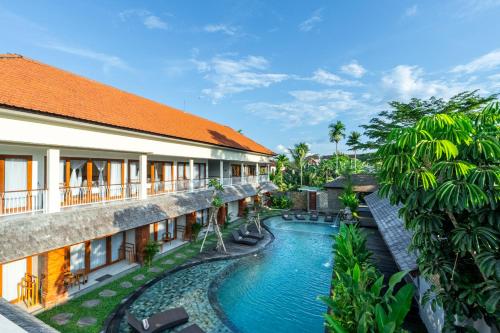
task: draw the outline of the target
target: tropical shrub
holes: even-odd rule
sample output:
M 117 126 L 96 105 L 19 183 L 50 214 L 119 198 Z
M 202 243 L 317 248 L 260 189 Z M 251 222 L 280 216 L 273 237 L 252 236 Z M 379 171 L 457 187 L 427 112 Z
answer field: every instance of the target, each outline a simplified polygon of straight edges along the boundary
M 359 206 L 360 201 L 355 193 L 344 193 L 338 196 L 343 205 L 350 208 L 351 212 L 356 212 Z
M 383 283 L 384 277 L 370 262 L 371 253 L 366 249 L 366 236 L 354 225 L 342 225 L 339 234 L 335 237 L 334 250 L 335 259 L 334 276 L 332 280 L 332 295 L 321 299 L 329 306 L 330 310 L 325 316 L 327 328 L 331 332 L 339 333 L 354 332 L 401 332 L 404 320 L 410 309 L 414 288 L 412 284 L 405 285 L 395 293 L 394 288 L 403 279 L 407 272 L 398 272 L 391 277 L 387 286 Z
M 199 233 L 201 232 L 202 226 L 201 224 L 195 223 L 191 225 L 192 237 L 192 238 L 195 243 L 198 239 Z
M 143 250 L 144 260 L 144 262 L 146 266 L 150 266 L 152 262 L 154 257 L 159 253 L 160 249 L 160 244 L 157 242 L 152 240 L 148 240 Z
M 425 116 L 411 126 L 393 129 L 387 141 L 377 152 L 383 163 L 379 175 L 381 187 L 379 193 L 389 198 L 393 204 L 399 204 L 403 206 L 400 212 L 407 228 L 414 232 L 410 247 L 418 253 L 419 272 L 429 281 L 436 281 L 423 300 L 432 300 L 432 305 L 442 306 L 446 315 L 446 329 L 452 329 L 457 323 L 469 320 L 485 319 L 489 325 L 498 327 L 500 320 L 500 215 L 499 211 L 500 187 L 500 108 L 498 102 L 489 105 L 480 110 L 467 110 L 463 112 L 450 112 Z
M 285 195 L 272 195 L 270 198 L 270 202 L 271 208 L 280 209 L 287 209 L 292 208 L 293 204 L 292 200 Z

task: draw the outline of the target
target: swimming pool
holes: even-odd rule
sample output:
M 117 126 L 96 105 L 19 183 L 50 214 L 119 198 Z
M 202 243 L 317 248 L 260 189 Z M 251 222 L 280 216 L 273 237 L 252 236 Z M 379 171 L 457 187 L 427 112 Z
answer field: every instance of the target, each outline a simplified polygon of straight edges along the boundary
M 323 332 L 323 314 L 327 307 L 317 300 L 317 296 L 329 294 L 332 269 L 332 261 L 331 248 L 333 240 L 330 236 L 338 230 L 329 224 L 291 221 L 286 223 L 281 217 L 273 217 L 266 220 L 266 224 L 275 236 L 275 240 L 260 253 L 239 259 L 207 262 L 175 272 L 152 285 L 130 305 L 129 311 L 139 318 L 146 318 L 158 312 L 174 307 L 184 306 L 190 316 L 190 323 L 196 323 L 208 333 L 228 333 L 232 332 L 251 333 L 284 332 L 288 333 L 311 332 Z M 120 324 L 120 332 L 131 332 L 123 317 Z
M 338 230 L 327 224 L 314 224 L 307 222 L 284 222 L 280 216 L 267 220 L 266 224 L 275 236 L 275 241 L 257 256 L 252 256 L 241 259 L 231 268 L 232 272 L 220 283 L 217 292 L 217 300 L 227 319 L 241 333 L 257 332 L 262 333 L 272 332 L 277 333 L 324 332 L 323 315 L 326 311 L 326 306 L 316 298 L 320 295 L 328 295 L 333 267 L 331 249 L 333 240 L 330 236 Z

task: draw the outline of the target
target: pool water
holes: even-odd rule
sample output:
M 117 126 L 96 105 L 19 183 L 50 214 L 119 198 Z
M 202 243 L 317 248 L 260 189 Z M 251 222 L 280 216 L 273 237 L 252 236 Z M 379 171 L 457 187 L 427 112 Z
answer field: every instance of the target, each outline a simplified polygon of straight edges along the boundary
M 327 224 L 303 222 L 285 222 L 280 216 L 266 220 L 267 225 L 276 237 L 274 242 L 258 255 L 241 259 L 231 267 L 232 272 L 220 283 L 217 292 L 217 300 L 231 325 L 242 333 L 264 333 L 271 332 L 275 333 L 324 332 L 324 322 L 323 315 L 326 311 L 326 306 L 316 298 L 320 295 L 328 295 L 333 267 L 331 250 L 333 240 L 330 236 L 338 230 Z

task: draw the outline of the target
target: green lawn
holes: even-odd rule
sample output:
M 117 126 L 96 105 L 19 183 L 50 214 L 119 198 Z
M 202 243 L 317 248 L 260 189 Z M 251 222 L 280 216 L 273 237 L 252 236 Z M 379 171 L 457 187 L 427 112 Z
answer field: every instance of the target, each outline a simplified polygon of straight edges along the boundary
M 96 333 L 101 331 L 104 322 L 111 312 L 120 304 L 123 299 L 131 294 L 140 286 L 144 284 L 166 271 L 183 264 L 193 257 L 198 255 L 201 244 L 201 240 L 195 243 L 188 243 L 180 247 L 173 252 L 167 255 L 158 257 L 153 263 L 151 267 L 159 267 L 163 271 L 156 273 L 152 272 L 148 272 L 149 267 L 141 267 L 118 279 L 60 305 L 38 314 L 37 317 L 46 323 L 62 332 L 83 332 Z M 55 315 L 60 313 L 72 313 L 73 315 L 68 323 L 61 326 L 56 324 L 51 318 Z M 81 327 L 77 326 L 77 321 L 84 317 L 93 317 L 97 319 L 96 325 Z M 230 223 L 223 232 L 224 236 L 228 236 L 230 232 L 241 225 L 245 219 L 240 219 Z M 81 303 L 93 299 L 98 299 L 102 302 L 94 308 L 84 308 Z M 110 289 L 117 293 L 115 296 L 107 298 L 101 297 L 97 294 L 106 289 Z M 125 289 L 121 287 L 120 283 L 125 281 L 132 283 L 133 287 Z M 138 281 L 133 280 L 132 277 L 143 273 L 145 279 Z M 215 245 L 215 235 L 211 233 L 207 239 L 214 240 L 213 244 L 205 248 L 213 248 Z M 276 214 L 280 211 L 269 211 L 262 215 L 262 218 Z M 174 258 L 177 253 L 185 254 L 185 258 Z M 169 259 L 174 260 L 174 263 L 169 265 L 162 263 Z M 195 250 L 192 253 L 187 250 Z

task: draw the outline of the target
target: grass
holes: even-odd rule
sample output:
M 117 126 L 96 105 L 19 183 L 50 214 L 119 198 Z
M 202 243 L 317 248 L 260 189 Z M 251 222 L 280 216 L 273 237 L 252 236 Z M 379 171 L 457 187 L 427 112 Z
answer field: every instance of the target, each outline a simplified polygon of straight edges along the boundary
M 149 267 L 141 267 L 113 281 L 99 287 L 87 293 L 72 299 L 65 303 L 52 308 L 37 315 L 37 317 L 47 324 L 64 333 L 97 333 L 102 331 L 104 322 L 111 313 L 121 302 L 138 288 L 168 270 L 172 269 L 185 263 L 192 258 L 198 255 L 202 241 L 200 240 L 195 243 L 191 242 L 180 247 L 167 255 L 156 258 L 150 267 L 158 267 L 163 270 L 160 272 L 148 272 Z M 72 313 L 73 315 L 69 322 L 64 325 L 57 325 L 51 318 L 60 313 Z M 225 238 L 229 235 L 231 231 L 239 227 L 246 219 L 239 219 L 231 223 L 222 231 Z M 77 321 L 84 317 L 94 317 L 98 321 L 92 326 L 81 327 L 77 326 Z M 86 308 L 82 306 L 83 302 L 94 299 L 98 299 L 102 302 L 94 308 Z M 261 219 L 280 214 L 282 210 L 269 210 L 261 213 Z M 118 293 L 115 296 L 107 298 L 101 297 L 98 294 L 105 289 L 109 289 Z M 215 241 L 211 245 L 206 247 L 212 249 L 215 245 L 216 238 L 214 234 L 210 234 L 207 240 Z M 121 287 L 119 284 L 125 281 L 132 283 L 132 287 L 126 289 Z M 132 279 L 135 275 L 143 274 L 145 278 L 139 282 Z M 180 253 L 185 254 L 185 258 L 176 258 L 175 255 Z M 169 259 L 173 260 L 174 264 L 162 264 Z M 188 250 L 195 250 L 192 253 Z
M 135 291 L 139 287 L 166 271 L 183 264 L 198 254 L 201 246 L 201 239 L 195 243 L 187 243 L 168 255 L 159 257 L 153 261 L 151 267 L 155 266 L 161 268 L 162 272 L 148 272 L 149 267 L 141 267 L 118 279 L 80 296 L 72 299 L 65 303 L 52 308 L 37 315 L 40 320 L 62 332 L 78 332 L 93 333 L 101 332 L 104 322 L 111 313 L 121 302 L 125 298 Z M 73 315 L 69 322 L 64 325 L 57 325 L 52 319 L 53 316 L 60 313 L 72 313 Z M 77 321 L 84 317 L 93 317 L 97 319 L 97 323 L 91 326 L 81 327 L 77 326 Z M 231 223 L 223 231 L 224 236 L 227 236 L 231 231 L 243 224 L 244 218 Z M 86 308 L 81 305 L 85 302 L 94 299 L 98 299 L 102 302 L 94 308 Z M 98 294 L 105 289 L 109 289 L 118 293 L 115 296 L 107 298 L 101 297 Z M 132 283 L 132 287 L 126 289 L 121 287 L 119 284 L 125 281 Z M 143 274 L 145 278 L 139 282 L 132 279 L 135 275 Z M 208 248 L 213 248 L 215 244 L 215 235 L 212 234 L 206 239 L 214 241 Z M 176 258 L 175 255 L 180 253 L 184 254 L 186 258 Z M 169 259 L 173 260 L 174 264 L 162 264 Z M 192 253 L 187 250 L 195 250 Z

